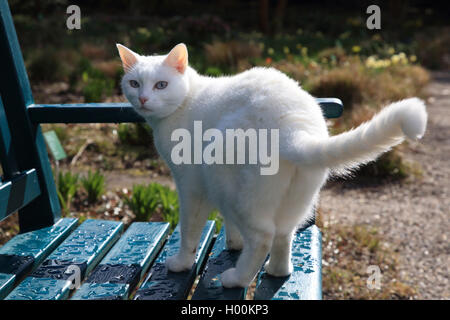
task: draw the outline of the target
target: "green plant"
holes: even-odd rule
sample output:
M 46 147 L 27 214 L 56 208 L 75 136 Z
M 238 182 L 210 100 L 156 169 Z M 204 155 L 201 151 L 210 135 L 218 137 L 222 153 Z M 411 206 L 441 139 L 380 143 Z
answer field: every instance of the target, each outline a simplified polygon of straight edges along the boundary
M 172 231 L 178 223 L 179 219 L 179 207 L 178 196 L 176 191 L 171 190 L 167 187 L 158 185 L 160 200 L 160 206 L 163 217 L 165 221 L 170 223 Z
M 52 82 L 61 81 L 65 79 L 67 75 L 68 71 L 64 64 L 58 56 L 58 50 L 48 47 L 50 48 L 41 49 L 43 48 L 36 49 L 30 54 L 27 60 L 27 70 L 29 71 L 32 81 L 39 82 Z
M 87 176 L 81 178 L 81 182 L 83 186 L 87 193 L 89 203 L 92 204 L 98 201 L 105 191 L 105 177 L 101 173 L 97 171 L 93 173 L 89 170 Z
M 178 197 L 176 192 L 165 186 L 155 183 L 151 183 L 147 186 L 141 185 L 134 185 L 132 191 L 131 197 L 126 197 L 124 202 L 128 205 L 135 215 L 137 221 L 148 221 L 154 212 L 158 212 L 162 215 L 163 219 L 171 224 L 172 230 L 178 222 L 179 218 L 178 212 L 179 208 Z
M 368 163 L 360 168 L 357 173 L 359 177 L 366 177 L 371 179 L 378 178 L 388 178 L 396 180 L 400 180 L 404 179 L 413 174 L 418 175 L 420 174 L 420 171 L 411 164 L 405 161 L 399 152 L 394 147 L 394 149 L 386 153 L 379 157 L 376 161 Z
M 86 74 L 83 74 L 83 80 L 85 83 L 83 90 L 83 95 L 86 102 L 99 102 L 104 95 L 111 95 L 114 88 L 114 80 L 97 77 L 90 77 Z
M 70 171 L 64 173 L 60 171 L 58 175 L 57 188 L 57 193 L 64 213 L 67 214 L 70 210 L 70 206 L 71 202 L 79 187 L 79 175 L 74 173 L 73 175 Z
M 153 139 L 152 131 L 151 127 L 145 124 L 138 123 L 136 124 L 132 124 L 122 123 L 124 124 L 119 124 L 118 129 L 118 133 L 119 141 L 125 144 L 137 146 L 145 146 L 147 147 L 152 145 Z
M 205 72 L 205 74 L 210 76 L 217 77 L 221 76 L 223 73 L 221 69 L 216 67 L 208 67 Z
M 147 186 L 141 185 L 134 185 L 132 189 L 131 197 L 126 197 L 124 200 L 127 205 L 128 205 L 135 215 L 137 221 L 148 221 L 155 210 L 157 206 L 157 200 L 154 189 L 151 185 Z
M 216 224 L 215 223 L 216 228 L 216 232 L 218 232 L 221 230 L 223 223 L 223 219 L 221 215 L 220 217 L 219 211 L 215 210 L 212 212 L 211 212 L 208 218 L 208 220 L 214 220 Z
M 99 102 L 104 96 L 108 96 L 112 94 L 115 87 L 115 80 L 110 77 L 106 76 L 104 71 L 94 67 L 90 61 L 90 60 L 85 57 L 81 57 L 78 62 L 77 66 L 74 71 L 69 78 L 70 87 L 74 87 L 78 84 L 80 84 L 82 93 L 86 102 Z

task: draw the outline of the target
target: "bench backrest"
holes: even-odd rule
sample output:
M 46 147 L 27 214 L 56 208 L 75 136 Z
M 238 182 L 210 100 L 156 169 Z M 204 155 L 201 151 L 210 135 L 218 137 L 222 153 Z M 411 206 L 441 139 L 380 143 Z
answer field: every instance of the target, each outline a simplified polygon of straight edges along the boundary
M 0 188 L 0 218 L 3 218 L 19 209 L 19 222 L 21 231 L 27 231 L 51 225 L 60 217 L 60 207 L 44 140 L 39 124 L 32 122 L 26 108 L 34 102 L 17 37 L 8 4 L 6 0 L 0 0 L 0 128 L 0 157 L 3 170 L 4 180 Z
M 44 104 L 34 104 L 31 89 L 9 7 L 6 0 L 0 0 L 0 161 L 3 171 L 2 182 L 0 179 L 0 221 L 14 212 L 19 211 L 20 232 L 25 232 L 52 225 L 61 216 L 61 210 L 56 190 L 51 167 L 41 129 L 40 123 L 101 123 L 144 122 L 143 118 L 138 115 L 128 103 L 101 103 L 52 105 Z M 343 108 L 341 100 L 334 98 L 318 99 L 326 117 L 331 118 L 338 118 L 342 113 Z

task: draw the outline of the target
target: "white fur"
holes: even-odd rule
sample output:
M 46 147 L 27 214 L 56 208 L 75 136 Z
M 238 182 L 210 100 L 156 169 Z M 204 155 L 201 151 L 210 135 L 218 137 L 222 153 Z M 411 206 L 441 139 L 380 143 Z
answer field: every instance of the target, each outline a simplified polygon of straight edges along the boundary
M 329 138 L 327 127 L 320 107 L 312 96 L 300 88 L 298 83 L 275 69 L 258 67 L 230 77 L 213 78 L 202 76 L 189 67 L 182 73 L 163 63 L 166 56 L 138 56 L 138 61 L 124 77 L 122 83 L 123 92 L 139 113 L 145 117 L 153 129 L 157 150 L 170 168 L 178 191 L 180 204 L 181 248 L 178 254 L 167 259 L 167 267 L 173 271 L 180 271 L 190 268 L 194 261 L 196 248 L 205 222 L 212 209 L 218 208 L 225 219 L 227 243 L 231 249 L 243 249 L 235 268 L 225 271 L 221 278 L 224 287 L 246 286 L 250 284 L 269 252 L 271 257 L 266 267 L 267 272 L 276 276 L 285 276 L 292 272 L 290 252 L 292 237 L 296 228 L 308 219 L 318 198 L 319 191 L 327 179 L 330 169 L 338 173 L 344 173 L 375 158 L 403 140 L 405 135 L 411 138 L 418 138 L 424 134 L 427 116 L 423 102 L 416 98 L 404 100 L 388 106 L 369 122 L 351 131 Z M 280 129 L 280 167 L 277 175 L 267 176 L 260 175 L 259 165 L 173 165 L 170 157 L 171 151 L 176 142 L 170 142 L 173 129 L 184 128 L 192 132 L 195 120 L 202 120 L 203 129 L 216 128 L 223 131 L 228 128 Z M 152 87 L 158 81 L 168 81 L 168 86 L 163 90 L 156 90 Z M 139 89 L 132 88 L 128 83 L 132 78 L 143 84 Z M 145 95 L 148 100 L 143 107 L 139 102 L 139 95 Z

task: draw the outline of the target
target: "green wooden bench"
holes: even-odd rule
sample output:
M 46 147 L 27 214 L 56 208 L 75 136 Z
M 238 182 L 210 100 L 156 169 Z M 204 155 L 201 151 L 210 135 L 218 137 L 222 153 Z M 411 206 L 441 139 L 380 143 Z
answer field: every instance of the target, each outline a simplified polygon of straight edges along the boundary
M 123 234 L 124 226 L 120 222 L 100 220 L 87 220 L 79 224 L 76 218 L 61 218 L 61 210 L 56 191 L 49 160 L 40 125 L 42 123 L 112 123 L 145 121 L 126 103 L 64 104 L 54 105 L 34 104 L 28 79 L 10 11 L 6 0 L 0 0 L 0 157 L 3 174 L 0 181 L 0 221 L 18 211 L 20 233 L 0 248 L 0 299 L 29 299 L 33 300 L 74 299 L 126 299 L 145 300 L 168 299 L 186 299 L 191 292 L 196 276 L 201 275 L 191 299 L 245 299 L 246 288 L 224 289 L 220 282 L 219 274 L 236 263 L 239 252 L 226 250 L 224 227 L 216 237 L 214 221 L 208 221 L 204 228 L 194 265 L 190 271 L 178 273 L 168 272 L 164 263 L 166 258 L 177 251 L 180 242 L 179 227 L 169 236 L 169 224 L 133 222 Z M 257 278 L 255 299 L 321 299 L 321 233 L 312 221 L 309 226 L 298 231 L 294 240 L 293 253 L 294 272 L 291 276 L 284 278 L 269 277 L 262 269 Z M 343 110 L 341 100 L 332 98 L 318 99 L 326 118 L 338 118 Z

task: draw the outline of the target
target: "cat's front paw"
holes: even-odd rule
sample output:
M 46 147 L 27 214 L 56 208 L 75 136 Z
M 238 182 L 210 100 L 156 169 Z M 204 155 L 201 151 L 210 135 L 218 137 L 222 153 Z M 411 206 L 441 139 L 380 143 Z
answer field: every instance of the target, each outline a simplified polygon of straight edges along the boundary
M 273 263 L 269 258 L 269 261 L 265 264 L 264 268 L 266 272 L 270 275 L 277 277 L 285 277 L 290 275 L 293 271 L 293 266 L 292 262 L 287 263 L 289 264 Z
M 230 268 L 223 272 L 220 277 L 223 287 L 227 288 L 242 287 L 246 287 L 250 284 L 245 283 L 241 280 L 239 278 L 236 268 Z
M 179 272 L 191 269 L 194 262 L 193 259 L 183 257 L 179 254 L 175 254 L 177 255 L 171 256 L 166 258 L 166 266 L 170 271 L 175 272 Z

